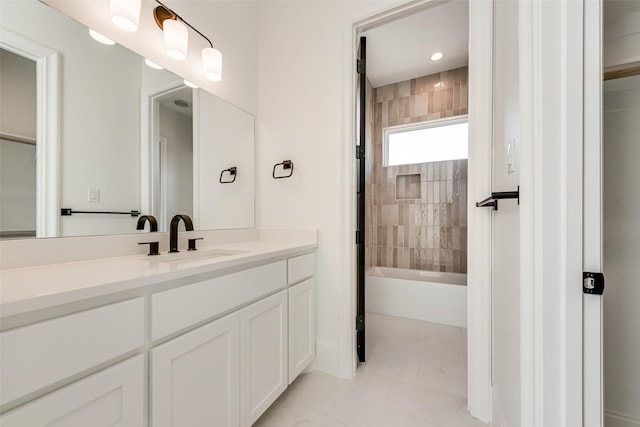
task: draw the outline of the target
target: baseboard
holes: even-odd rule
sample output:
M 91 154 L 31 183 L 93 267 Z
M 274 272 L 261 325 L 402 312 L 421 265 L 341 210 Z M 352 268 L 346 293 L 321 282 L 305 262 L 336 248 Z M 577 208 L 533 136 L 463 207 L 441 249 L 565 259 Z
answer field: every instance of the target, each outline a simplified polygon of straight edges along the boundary
M 497 389 L 494 387 L 492 387 L 492 397 L 491 402 L 492 400 L 492 427 L 508 427 L 505 418 L 501 403 Z
M 608 427 L 636 427 L 640 426 L 640 419 L 635 418 L 627 416 L 623 414 L 617 412 L 605 410 L 604 416 L 605 420 L 605 425 Z
M 316 339 L 316 356 L 314 362 L 311 364 L 310 369 L 327 373 L 335 376 L 339 376 L 338 351 L 338 346 L 336 341 L 324 339 Z

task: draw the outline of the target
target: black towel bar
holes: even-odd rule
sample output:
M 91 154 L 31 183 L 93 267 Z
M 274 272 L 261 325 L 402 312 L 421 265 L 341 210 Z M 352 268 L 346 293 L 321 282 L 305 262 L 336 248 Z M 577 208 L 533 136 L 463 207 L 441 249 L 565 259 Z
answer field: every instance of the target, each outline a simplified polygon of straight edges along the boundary
M 137 217 L 140 215 L 140 211 L 134 210 L 127 212 L 100 211 L 83 211 L 73 210 L 69 208 L 61 208 L 61 216 L 70 216 L 74 214 L 104 214 L 125 215 L 129 215 L 132 217 Z

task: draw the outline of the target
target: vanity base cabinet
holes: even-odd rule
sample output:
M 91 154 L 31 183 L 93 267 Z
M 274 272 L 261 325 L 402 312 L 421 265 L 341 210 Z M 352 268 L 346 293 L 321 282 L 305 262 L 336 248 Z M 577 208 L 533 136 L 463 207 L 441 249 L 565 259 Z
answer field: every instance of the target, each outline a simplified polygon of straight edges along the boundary
M 150 354 L 151 372 L 151 425 L 155 427 L 214 426 L 218 427 L 239 425 L 240 339 L 240 316 L 237 312 L 212 322 L 171 340 L 152 349 Z
M 123 427 L 142 427 L 144 423 L 144 391 L 145 387 L 144 374 L 144 356 L 138 355 L 60 389 L 19 407 L 0 416 L 0 424 L 4 427 L 88 427 L 118 426 Z
M 311 278 L 288 289 L 289 321 L 288 340 L 289 338 L 289 362 L 288 381 L 290 385 L 297 377 L 315 358 L 315 283 L 314 278 Z
M 240 314 L 241 318 L 241 426 L 246 427 L 251 426 L 281 394 L 288 386 L 287 361 L 288 357 L 287 320 L 287 290 L 282 291 L 255 303 L 241 310 Z

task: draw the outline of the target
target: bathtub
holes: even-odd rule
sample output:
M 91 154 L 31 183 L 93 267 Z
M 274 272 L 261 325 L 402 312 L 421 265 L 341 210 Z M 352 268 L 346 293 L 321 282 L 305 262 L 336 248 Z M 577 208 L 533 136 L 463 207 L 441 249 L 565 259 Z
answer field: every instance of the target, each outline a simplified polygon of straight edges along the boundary
M 371 267 L 366 271 L 365 290 L 365 303 L 366 311 L 376 313 L 444 324 L 463 327 L 467 327 L 467 274 L 424 271 L 383 267 Z

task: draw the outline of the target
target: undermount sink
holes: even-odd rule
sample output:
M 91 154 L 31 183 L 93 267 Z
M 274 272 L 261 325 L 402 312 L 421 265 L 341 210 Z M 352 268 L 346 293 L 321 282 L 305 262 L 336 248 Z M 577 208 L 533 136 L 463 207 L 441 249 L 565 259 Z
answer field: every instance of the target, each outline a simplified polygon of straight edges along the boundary
M 220 258 L 239 254 L 246 251 L 222 249 L 205 249 L 203 250 L 199 250 L 193 251 L 183 250 L 177 253 L 164 253 L 159 256 L 154 257 L 153 261 L 164 263 L 186 262 L 196 260 L 200 260 L 204 258 Z

